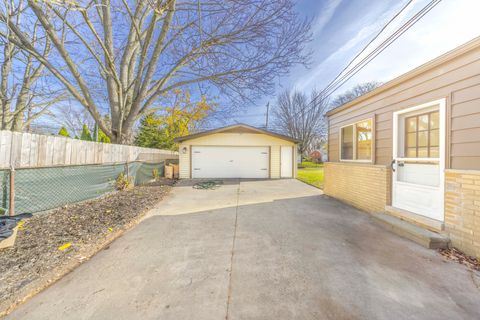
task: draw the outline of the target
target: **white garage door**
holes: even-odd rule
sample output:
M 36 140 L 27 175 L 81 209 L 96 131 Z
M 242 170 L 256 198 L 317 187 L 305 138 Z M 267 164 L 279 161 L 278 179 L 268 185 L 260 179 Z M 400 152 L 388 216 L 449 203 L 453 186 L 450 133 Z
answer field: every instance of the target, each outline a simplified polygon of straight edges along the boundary
M 230 147 L 192 146 L 192 178 L 269 178 L 269 147 Z

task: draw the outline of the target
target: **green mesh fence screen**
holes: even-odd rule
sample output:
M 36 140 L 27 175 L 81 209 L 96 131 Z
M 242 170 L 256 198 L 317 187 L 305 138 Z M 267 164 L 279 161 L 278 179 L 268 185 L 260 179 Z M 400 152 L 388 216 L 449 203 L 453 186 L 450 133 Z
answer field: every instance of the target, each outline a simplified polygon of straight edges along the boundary
M 115 189 L 115 180 L 121 172 L 129 176 L 136 186 L 154 181 L 154 168 L 160 177 L 164 175 L 164 162 L 156 163 L 149 163 L 133 162 L 128 164 L 128 170 L 126 164 L 92 165 L 39 168 L 17 169 L 15 173 L 15 213 L 33 213 L 48 210 L 68 204 L 98 197 Z M 0 195 L 0 207 L 8 208 L 9 187 L 9 170 L 0 171 L 1 186 Z
M 165 176 L 164 175 L 164 163 L 159 164 L 147 163 L 133 163 L 129 165 L 129 175 L 132 175 L 132 171 L 134 172 L 133 176 L 135 177 L 134 179 L 135 185 L 142 185 L 146 183 L 152 182 L 154 179 L 154 171 L 155 169 L 157 174 L 161 177 Z

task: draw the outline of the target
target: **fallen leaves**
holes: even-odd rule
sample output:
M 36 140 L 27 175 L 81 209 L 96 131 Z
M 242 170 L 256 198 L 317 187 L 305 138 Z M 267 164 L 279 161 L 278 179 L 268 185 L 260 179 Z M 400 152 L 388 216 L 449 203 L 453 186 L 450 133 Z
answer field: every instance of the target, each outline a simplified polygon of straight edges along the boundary
M 439 249 L 440 254 L 449 260 L 451 260 L 467 266 L 468 267 L 474 270 L 480 271 L 480 260 L 474 257 L 467 255 L 464 253 L 454 248 L 450 248 L 452 249 Z
M 73 243 L 69 242 L 62 245 L 63 246 L 58 247 L 58 250 L 63 251 L 64 251 L 69 248 L 70 248 L 72 244 Z
M 22 220 L 17 223 L 18 230 L 23 230 L 25 229 L 24 224 L 25 226 L 25 220 Z

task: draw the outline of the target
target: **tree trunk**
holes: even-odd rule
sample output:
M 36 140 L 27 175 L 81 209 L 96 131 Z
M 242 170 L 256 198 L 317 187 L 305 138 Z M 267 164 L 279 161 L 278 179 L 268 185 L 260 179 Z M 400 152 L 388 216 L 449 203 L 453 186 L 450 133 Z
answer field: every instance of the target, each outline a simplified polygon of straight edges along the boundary
M 133 132 L 133 123 L 129 124 L 117 118 L 118 119 L 112 119 L 111 131 L 104 132 L 110 139 L 112 143 L 119 144 L 130 144 L 134 141 Z
M 23 112 L 20 112 L 15 115 L 13 120 L 12 121 L 12 131 L 17 131 L 19 132 L 23 131 L 24 123 L 25 119 L 24 114 Z
M 8 96 L 8 75 L 10 74 L 12 66 L 12 55 L 14 48 L 12 42 L 8 42 L 4 47 L 4 51 L 3 55 L 4 60 L 1 68 L 0 91 L 1 106 L 2 108 L 0 128 L 3 129 L 7 129 L 8 124 L 10 120 L 11 114 L 10 108 L 11 104 L 10 98 Z

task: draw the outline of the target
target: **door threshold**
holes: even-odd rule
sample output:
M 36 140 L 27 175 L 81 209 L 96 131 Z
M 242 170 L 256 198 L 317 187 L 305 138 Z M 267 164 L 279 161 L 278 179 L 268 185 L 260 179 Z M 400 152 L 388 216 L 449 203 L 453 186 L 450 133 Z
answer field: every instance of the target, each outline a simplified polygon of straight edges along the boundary
M 440 232 L 444 231 L 444 222 L 430 218 L 414 213 L 410 211 L 390 206 L 385 206 L 385 213 L 421 227 L 434 232 Z

